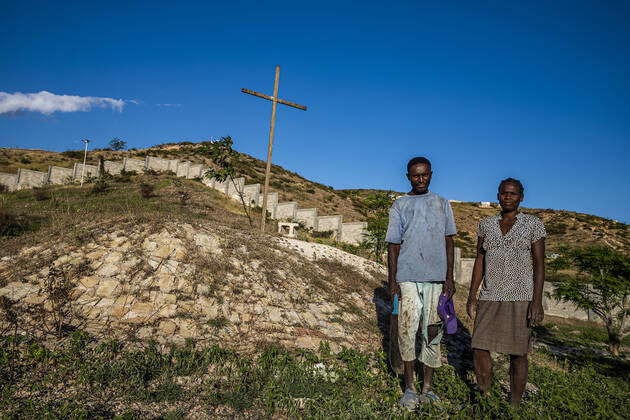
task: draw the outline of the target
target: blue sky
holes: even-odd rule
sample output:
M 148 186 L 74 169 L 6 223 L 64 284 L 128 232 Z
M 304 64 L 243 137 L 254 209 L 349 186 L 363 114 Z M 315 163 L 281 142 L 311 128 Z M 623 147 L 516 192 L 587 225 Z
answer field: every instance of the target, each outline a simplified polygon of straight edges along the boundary
M 80 138 L 92 138 L 94 147 L 104 147 L 113 136 L 126 140 L 131 147 L 143 147 L 170 141 L 203 140 L 231 134 L 238 150 L 265 159 L 271 103 L 239 92 L 244 87 L 271 95 L 275 64 L 282 65 L 279 97 L 308 106 L 307 112 L 279 106 L 273 161 L 312 180 L 339 188 L 407 189 L 403 166 L 412 156 L 425 155 L 435 164 L 432 190 L 446 197 L 466 201 L 495 201 L 497 183 L 508 175 L 522 180 L 527 191 L 524 206 L 574 210 L 630 222 L 630 191 L 626 178 L 630 157 L 630 5 L 626 1 L 428 2 L 211 2 L 42 2 L 7 0 L 0 16 L 0 91 L 10 96 L 45 91 L 53 94 L 123 100 L 122 106 L 98 99 L 74 112 L 9 111 L 0 113 L 0 146 L 63 150 L 81 148 Z

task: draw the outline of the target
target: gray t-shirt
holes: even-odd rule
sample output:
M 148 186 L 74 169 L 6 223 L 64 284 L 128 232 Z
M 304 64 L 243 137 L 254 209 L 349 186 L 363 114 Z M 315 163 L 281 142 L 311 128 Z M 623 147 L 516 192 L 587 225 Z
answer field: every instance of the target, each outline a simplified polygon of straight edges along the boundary
M 425 194 L 419 195 L 407 195 L 400 197 L 393 203 L 389 213 L 389 224 L 385 240 L 390 243 L 401 244 L 400 253 L 398 258 L 396 280 L 400 282 L 408 282 L 445 281 L 447 266 L 445 243 L 445 236 L 457 234 L 452 210 L 449 201 L 429 191 Z

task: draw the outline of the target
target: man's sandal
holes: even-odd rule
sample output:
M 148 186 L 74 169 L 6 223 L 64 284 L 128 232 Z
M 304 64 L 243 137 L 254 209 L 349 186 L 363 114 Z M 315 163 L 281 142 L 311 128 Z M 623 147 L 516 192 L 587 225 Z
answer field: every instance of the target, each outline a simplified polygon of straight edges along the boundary
M 416 392 L 409 390 L 411 389 L 406 389 L 400 401 L 400 406 L 410 411 L 415 410 L 419 402 L 419 396 Z
M 432 391 L 428 391 L 428 392 L 421 394 L 419 398 L 422 403 L 430 403 L 439 402 L 440 398 Z

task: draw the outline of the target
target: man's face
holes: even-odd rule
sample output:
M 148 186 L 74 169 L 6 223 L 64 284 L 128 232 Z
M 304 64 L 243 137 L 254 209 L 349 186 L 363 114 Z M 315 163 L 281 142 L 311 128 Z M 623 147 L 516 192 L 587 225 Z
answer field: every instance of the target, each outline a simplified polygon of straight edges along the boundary
M 432 174 L 431 167 L 428 165 L 423 163 L 419 163 L 412 166 L 409 171 L 407 175 L 408 180 L 410 181 L 413 193 L 418 194 L 423 194 L 427 192 L 429 185 L 431 181 Z
M 512 183 L 506 182 L 501 187 L 497 197 L 503 211 L 513 211 L 517 209 L 522 201 L 523 197 L 519 190 L 518 186 Z

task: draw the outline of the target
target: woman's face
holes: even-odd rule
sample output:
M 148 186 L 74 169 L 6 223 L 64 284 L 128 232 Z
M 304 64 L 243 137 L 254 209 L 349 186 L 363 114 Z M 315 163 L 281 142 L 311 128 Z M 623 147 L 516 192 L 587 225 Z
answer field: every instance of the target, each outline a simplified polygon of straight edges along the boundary
M 499 203 L 501 207 L 504 212 L 517 210 L 519 206 L 523 199 L 518 186 L 509 182 L 505 182 L 507 183 L 503 183 L 497 196 Z

